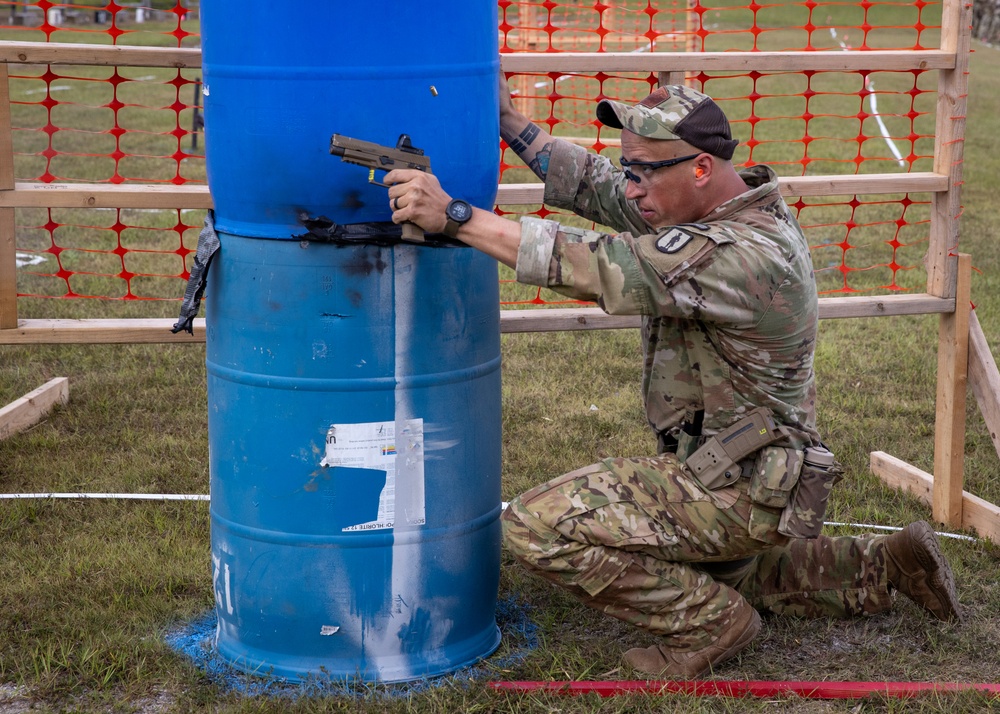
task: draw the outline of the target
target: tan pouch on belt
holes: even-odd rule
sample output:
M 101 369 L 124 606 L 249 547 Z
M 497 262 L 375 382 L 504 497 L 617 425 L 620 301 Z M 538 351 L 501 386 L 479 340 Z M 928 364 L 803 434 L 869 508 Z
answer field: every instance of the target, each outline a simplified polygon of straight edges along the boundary
M 833 487 L 842 478 L 843 470 L 841 465 L 830 451 L 822 447 L 811 447 L 805 450 L 803 462 L 793 495 L 782 512 L 778 530 L 784 535 L 795 538 L 813 538 L 819 535 L 822 527 L 829 497 Z
M 782 539 L 779 534 L 780 518 L 788 507 L 793 489 L 796 485 L 802 463 L 802 452 L 794 449 L 774 446 L 769 446 L 760 450 L 757 454 L 747 494 L 755 506 L 751 509 L 748 527 L 749 536 L 767 542 L 778 542 Z
M 768 446 L 758 452 L 748 491 L 749 498 L 758 504 L 770 507 L 783 508 L 788 504 L 790 496 L 798 481 L 803 459 L 803 451 L 783 447 Z

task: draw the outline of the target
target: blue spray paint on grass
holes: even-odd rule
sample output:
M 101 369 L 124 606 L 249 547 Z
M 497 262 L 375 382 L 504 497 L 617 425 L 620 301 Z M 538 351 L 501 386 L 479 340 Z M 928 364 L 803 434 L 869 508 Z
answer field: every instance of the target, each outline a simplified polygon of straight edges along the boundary
M 405 696 L 452 683 L 497 679 L 499 671 L 515 666 L 538 646 L 537 626 L 528 617 L 528 606 L 517 598 L 510 597 L 497 601 L 496 619 L 502 638 L 498 651 L 485 660 L 446 675 L 396 684 L 376 684 L 368 682 L 312 677 L 303 682 L 291 682 L 283 678 L 251 675 L 237 670 L 215 650 L 213 645 L 217 623 L 216 613 L 212 612 L 198 618 L 167 634 L 166 641 L 171 648 L 192 660 L 211 682 L 226 692 L 237 692 L 249 697 L 268 696 L 293 698 L 315 696 L 345 696 L 358 697 L 379 694 L 392 697 Z

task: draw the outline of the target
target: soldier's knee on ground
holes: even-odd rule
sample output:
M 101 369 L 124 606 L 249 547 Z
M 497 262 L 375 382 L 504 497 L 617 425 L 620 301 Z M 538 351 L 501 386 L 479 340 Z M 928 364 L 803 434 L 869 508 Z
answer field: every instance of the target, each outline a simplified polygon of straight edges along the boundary
M 514 498 L 503 511 L 501 515 L 501 524 L 503 541 L 508 551 L 519 561 L 532 569 L 539 569 L 535 559 L 542 554 L 542 549 L 538 547 L 545 538 L 539 531 L 537 522 L 534 529 L 529 527 L 528 523 L 538 520 L 525 510 L 519 498 Z

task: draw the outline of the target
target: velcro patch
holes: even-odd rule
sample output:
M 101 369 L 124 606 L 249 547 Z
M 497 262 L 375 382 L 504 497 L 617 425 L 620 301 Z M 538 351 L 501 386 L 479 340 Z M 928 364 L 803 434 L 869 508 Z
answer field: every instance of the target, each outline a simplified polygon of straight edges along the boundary
M 733 238 L 717 227 L 696 223 L 688 223 L 665 227 L 657 234 L 643 236 L 637 241 L 639 258 L 659 275 L 665 285 L 669 286 L 683 274 L 697 265 L 711 253 L 718 244 L 733 242 Z
M 655 245 L 660 252 L 668 254 L 674 254 L 680 251 L 691 241 L 694 236 L 681 228 L 676 226 L 667 230 L 657 237 Z

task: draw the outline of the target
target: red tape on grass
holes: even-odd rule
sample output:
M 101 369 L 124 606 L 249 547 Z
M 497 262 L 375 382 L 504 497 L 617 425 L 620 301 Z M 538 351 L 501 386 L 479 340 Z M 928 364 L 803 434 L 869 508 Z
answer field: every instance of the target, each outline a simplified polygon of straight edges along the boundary
M 709 680 L 705 681 L 586 681 L 548 682 L 530 681 L 494 682 L 490 685 L 494 690 L 519 692 L 542 691 L 571 695 L 594 693 L 604 697 L 634 693 L 661 694 L 685 694 L 699 696 L 751 697 L 772 697 L 784 694 L 794 694 L 803 698 L 822 699 L 857 699 L 877 695 L 900 699 L 913 697 L 925 693 L 942 693 L 975 690 L 996 695 L 1000 693 L 1000 684 L 984 683 L 882 682 L 845 681 L 841 682 L 807 681 L 742 681 Z

